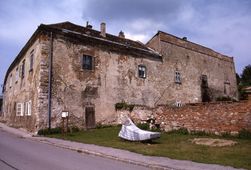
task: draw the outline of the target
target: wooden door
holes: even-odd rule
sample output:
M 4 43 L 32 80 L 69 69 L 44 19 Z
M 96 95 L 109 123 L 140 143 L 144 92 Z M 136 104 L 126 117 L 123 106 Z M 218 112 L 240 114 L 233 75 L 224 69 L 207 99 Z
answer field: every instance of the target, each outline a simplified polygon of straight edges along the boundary
M 94 107 L 86 107 L 85 110 L 85 115 L 86 127 L 87 129 L 94 128 L 95 128 L 95 111 Z

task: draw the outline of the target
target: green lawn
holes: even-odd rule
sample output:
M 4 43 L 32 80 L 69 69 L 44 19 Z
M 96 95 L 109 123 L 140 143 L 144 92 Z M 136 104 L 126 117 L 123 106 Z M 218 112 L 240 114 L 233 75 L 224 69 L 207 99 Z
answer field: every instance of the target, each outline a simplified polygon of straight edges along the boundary
M 212 147 L 192 144 L 189 140 L 199 136 L 193 135 L 186 135 L 175 133 L 167 134 L 169 133 L 162 133 L 160 139 L 156 140 L 150 144 L 138 142 L 133 142 L 125 141 L 119 138 L 118 133 L 121 127 L 106 127 L 108 128 L 95 129 L 87 131 L 83 131 L 70 134 L 63 136 L 60 134 L 49 135 L 49 137 L 61 138 L 65 139 L 84 143 L 93 144 L 110 147 L 123 149 L 142 154 L 156 156 L 162 156 L 171 158 L 175 159 L 186 160 L 191 160 L 197 162 L 218 164 L 225 165 L 234 166 L 232 167 L 251 169 L 251 140 L 243 139 L 237 139 L 233 138 L 231 139 L 238 142 L 238 144 L 234 146 L 220 147 Z

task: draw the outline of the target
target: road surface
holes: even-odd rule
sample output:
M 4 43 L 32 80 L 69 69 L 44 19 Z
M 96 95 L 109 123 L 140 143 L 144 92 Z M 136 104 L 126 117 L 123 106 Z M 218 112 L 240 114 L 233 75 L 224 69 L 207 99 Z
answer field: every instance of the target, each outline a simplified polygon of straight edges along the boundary
M 114 160 L 86 154 L 66 149 L 58 148 L 58 147 L 42 143 L 25 138 L 19 137 L 4 131 L 0 127 L 0 170 L 81 170 L 133 170 L 144 170 L 148 168 L 130 164 Z

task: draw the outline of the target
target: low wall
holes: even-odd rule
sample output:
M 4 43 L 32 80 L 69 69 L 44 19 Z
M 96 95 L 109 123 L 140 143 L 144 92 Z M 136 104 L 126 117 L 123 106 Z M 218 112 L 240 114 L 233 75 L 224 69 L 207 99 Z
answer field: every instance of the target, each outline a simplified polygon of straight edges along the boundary
M 209 133 L 219 134 L 226 133 L 230 133 L 236 136 L 241 129 L 245 129 L 251 132 L 251 101 L 250 101 L 236 102 L 200 103 L 196 104 L 188 104 L 181 107 L 159 106 L 156 108 L 152 109 L 141 106 L 136 106 L 131 113 L 124 111 L 120 111 L 119 115 L 129 114 L 132 119 L 137 122 L 146 120 L 148 118 L 153 117 L 157 120 L 155 122 L 165 131 L 169 131 L 181 128 L 186 128 L 190 131 L 203 131 Z

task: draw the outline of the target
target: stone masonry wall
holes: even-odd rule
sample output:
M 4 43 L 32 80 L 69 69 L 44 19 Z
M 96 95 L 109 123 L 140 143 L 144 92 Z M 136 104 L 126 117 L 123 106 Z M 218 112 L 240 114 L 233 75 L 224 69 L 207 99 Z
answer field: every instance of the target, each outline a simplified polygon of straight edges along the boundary
M 237 102 L 229 102 L 207 103 L 201 103 L 185 105 L 181 107 L 159 106 L 154 109 L 150 109 L 142 106 L 140 107 L 136 107 L 131 113 L 127 112 L 132 118 L 132 119 L 137 122 L 148 119 L 152 116 L 156 119 L 156 123 L 159 124 L 163 131 L 167 131 L 176 130 L 180 128 L 186 128 L 190 131 L 203 131 L 209 133 L 219 134 L 226 133 L 230 133 L 233 135 L 237 134 L 241 129 L 245 129 L 251 132 L 251 100 L 247 101 Z M 122 115 L 121 111 L 118 111 L 117 115 Z
M 175 101 L 179 101 L 182 103 L 197 103 L 202 101 L 202 90 L 201 86 L 202 82 L 202 75 L 205 75 L 207 78 L 208 90 L 208 95 L 213 102 L 217 97 L 225 96 L 229 96 L 233 98 L 237 99 L 237 90 L 235 70 L 234 65 L 233 58 L 227 57 L 207 48 L 194 44 L 185 40 L 174 38 L 172 36 L 161 33 L 159 35 L 154 37 L 147 45 L 152 48 L 156 50 L 161 54 L 163 58 L 163 65 L 158 66 L 160 76 L 163 80 L 161 86 L 165 87 L 162 91 L 163 95 L 158 103 L 159 104 L 163 104 L 174 103 Z M 180 72 L 181 82 L 179 83 L 175 83 L 175 72 Z M 175 43 L 174 44 L 173 39 L 180 41 Z M 194 47 L 186 47 L 191 44 Z
M 10 72 L 5 85 L 4 99 L 3 108 L 3 118 L 10 126 L 19 127 L 25 128 L 30 131 L 35 131 L 38 127 L 37 121 L 39 116 L 38 115 L 39 112 L 38 107 L 37 98 L 39 98 L 39 93 L 38 91 L 39 87 L 38 80 L 39 82 L 40 62 L 40 56 L 41 52 L 40 45 L 40 39 L 37 39 L 27 50 L 19 61 L 16 63 L 14 68 Z M 29 101 L 31 102 L 31 115 L 17 115 L 17 103 L 23 103 L 23 113 L 25 109 L 25 103 Z M 21 65 L 25 62 L 24 77 L 20 76 Z M 30 69 L 30 57 L 33 53 L 33 69 Z

